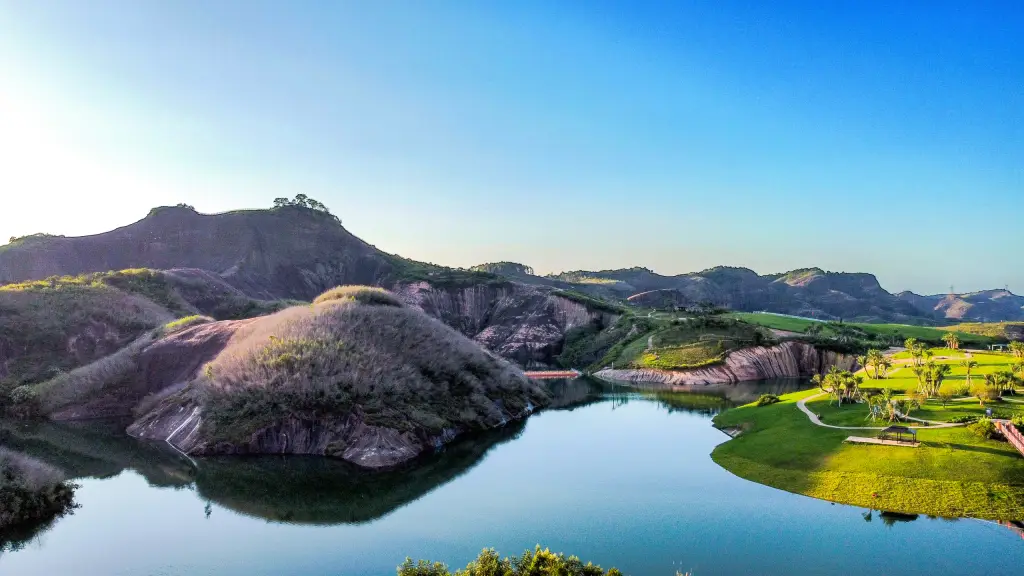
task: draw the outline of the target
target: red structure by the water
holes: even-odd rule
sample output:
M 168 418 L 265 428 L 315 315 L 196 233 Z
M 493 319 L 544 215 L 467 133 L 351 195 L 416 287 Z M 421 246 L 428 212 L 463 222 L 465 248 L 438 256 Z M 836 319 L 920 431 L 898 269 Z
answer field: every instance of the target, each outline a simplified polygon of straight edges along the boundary
M 540 380 L 545 379 L 570 379 L 579 377 L 581 373 L 575 370 L 571 370 L 567 371 L 526 371 L 525 374 L 528 378 Z

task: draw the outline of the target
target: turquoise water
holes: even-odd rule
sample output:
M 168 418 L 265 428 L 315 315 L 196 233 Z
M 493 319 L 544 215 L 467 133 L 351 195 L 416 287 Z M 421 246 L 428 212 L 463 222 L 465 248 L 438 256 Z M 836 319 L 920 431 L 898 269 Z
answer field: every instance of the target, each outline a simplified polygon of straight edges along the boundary
M 435 559 L 460 567 L 487 545 L 512 554 L 539 543 L 638 576 L 670 576 L 689 569 L 695 576 L 756 574 L 773 575 L 970 574 L 1017 573 L 1024 562 L 1024 539 L 1009 528 L 981 521 L 883 517 L 878 513 L 798 496 L 742 480 L 713 464 L 708 454 L 728 437 L 711 427 L 710 415 L 734 400 L 706 396 L 613 394 L 595 398 L 579 393 L 568 409 L 545 412 L 514 428 L 459 443 L 419 464 L 415 470 L 369 475 L 338 462 L 308 458 L 271 458 L 201 461 L 198 470 L 155 447 L 136 443 L 96 426 L 3 428 L 3 441 L 61 465 L 79 477 L 78 510 L 0 556 L 0 575 L 390 575 L 406 556 Z

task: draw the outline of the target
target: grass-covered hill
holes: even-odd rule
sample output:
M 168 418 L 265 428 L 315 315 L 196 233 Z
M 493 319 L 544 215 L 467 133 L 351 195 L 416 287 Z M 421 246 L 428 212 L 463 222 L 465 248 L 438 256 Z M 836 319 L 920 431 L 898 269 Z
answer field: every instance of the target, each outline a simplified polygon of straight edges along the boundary
M 499 427 L 547 403 L 548 395 L 516 368 L 420 310 L 405 305 L 389 292 L 369 287 L 343 287 L 319 296 L 312 305 L 298 306 L 239 325 L 223 349 L 196 376 L 185 389 L 162 399 L 128 430 L 136 436 L 165 439 L 178 429 L 172 441 L 185 451 L 197 454 L 250 453 L 291 453 L 331 455 L 367 467 L 394 466 L 466 432 Z M 187 339 L 190 330 L 211 330 L 217 322 L 188 329 L 178 334 Z
M 215 319 L 237 319 L 265 314 L 287 306 L 287 302 L 255 300 L 204 271 L 183 269 L 164 271 L 131 269 L 115 272 L 93 273 L 0 285 L 0 407 L 7 403 L 7 394 L 18 386 L 44 381 L 122 350 L 145 333 L 181 318 L 197 315 L 209 316 Z

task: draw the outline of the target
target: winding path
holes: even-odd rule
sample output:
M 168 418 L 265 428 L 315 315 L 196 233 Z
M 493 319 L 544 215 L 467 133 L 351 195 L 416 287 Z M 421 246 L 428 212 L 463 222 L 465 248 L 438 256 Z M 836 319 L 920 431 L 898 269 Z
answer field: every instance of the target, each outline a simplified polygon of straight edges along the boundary
M 869 426 L 863 427 L 841 426 L 832 425 L 823 423 L 818 416 L 813 413 L 810 409 L 806 407 L 806 401 L 817 399 L 827 394 L 823 392 L 818 394 L 802 399 L 797 402 L 797 406 L 810 420 L 814 424 L 819 426 L 833 429 L 852 430 L 883 430 L 887 427 L 875 427 Z M 958 427 L 964 426 L 964 424 L 954 423 L 943 423 L 904 416 L 905 419 L 927 424 L 927 426 L 921 426 L 916 429 L 934 429 Z

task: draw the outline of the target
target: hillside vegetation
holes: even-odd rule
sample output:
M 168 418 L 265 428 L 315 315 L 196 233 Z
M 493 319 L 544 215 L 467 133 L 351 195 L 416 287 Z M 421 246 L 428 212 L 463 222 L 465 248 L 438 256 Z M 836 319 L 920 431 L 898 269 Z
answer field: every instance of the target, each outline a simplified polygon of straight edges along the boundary
M 359 414 L 365 423 L 405 431 L 417 430 L 437 435 L 447 428 L 487 428 L 497 426 L 510 414 L 522 414 L 530 403 L 543 403 L 544 393 L 507 362 L 498 359 L 438 321 L 406 306 L 384 290 L 362 287 L 342 287 L 319 296 L 313 306 L 297 307 L 269 316 L 237 336 L 207 368 L 201 382 L 207 424 L 211 437 L 235 442 L 292 414 Z
M 0 406 L 5 403 L 4 397 L 15 387 L 61 376 L 65 372 L 116 353 L 148 331 L 158 328 L 164 332 L 195 324 L 207 315 L 217 319 L 243 318 L 261 315 L 286 307 L 289 303 L 254 300 L 200 271 L 131 269 L 0 285 Z

